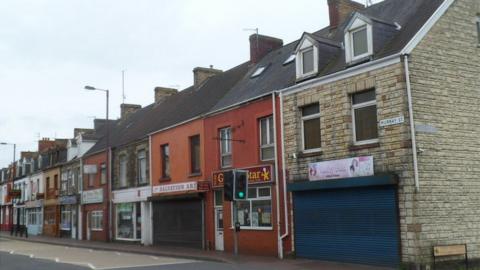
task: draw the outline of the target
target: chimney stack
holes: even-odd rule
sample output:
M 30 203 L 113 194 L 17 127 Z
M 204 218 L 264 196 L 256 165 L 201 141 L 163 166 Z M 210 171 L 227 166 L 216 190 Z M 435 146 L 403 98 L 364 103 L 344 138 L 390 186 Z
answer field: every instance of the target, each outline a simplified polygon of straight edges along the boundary
M 194 87 L 197 88 L 203 84 L 207 79 L 218 74 L 222 73 L 223 71 L 218 69 L 214 69 L 212 65 L 208 68 L 201 67 L 197 67 L 193 69 L 194 77 Z
M 253 34 L 249 37 L 250 47 L 250 61 L 253 63 L 257 63 L 266 55 L 270 52 L 274 50 L 283 46 L 283 40 L 276 38 L 263 35 Z
M 161 102 L 162 101 L 169 96 L 176 94 L 178 91 L 177 89 L 164 87 L 156 87 L 154 88 L 155 98 L 155 103 Z
M 53 141 L 48 138 L 42 138 L 42 139 L 38 141 L 38 150 L 39 152 L 43 152 L 43 151 L 48 149 L 54 146 L 55 146 L 55 141 Z
M 122 103 L 120 107 L 121 107 L 121 119 L 123 120 L 127 118 L 128 116 L 129 115 L 133 113 L 139 109 L 141 109 L 141 105 L 131 104 Z
M 335 28 L 339 25 L 343 23 L 344 21 L 352 12 L 361 10 L 365 8 L 365 6 L 357 2 L 350 0 L 328 0 L 329 11 L 330 25 L 330 29 Z
M 97 131 L 101 128 L 106 124 L 106 119 L 94 119 L 94 130 Z

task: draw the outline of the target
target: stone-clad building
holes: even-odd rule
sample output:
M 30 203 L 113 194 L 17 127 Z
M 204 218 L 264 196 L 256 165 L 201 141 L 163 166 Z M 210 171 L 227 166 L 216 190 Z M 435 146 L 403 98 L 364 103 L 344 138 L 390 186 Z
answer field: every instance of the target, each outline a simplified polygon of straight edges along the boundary
M 432 245 L 466 244 L 470 257 L 480 257 L 478 184 L 480 157 L 479 129 L 480 49 L 479 2 L 474 0 L 440 1 L 403 1 L 387 0 L 370 7 L 354 11 L 337 26 L 332 26 L 312 34 L 305 33 L 296 48 L 296 84 L 282 91 L 283 109 L 284 154 L 289 180 L 289 190 L 293 193 L 294 245 L 297 256 L 321 259 L 387 265 L 403 263 L 428 264 L 432 259 Z M 329 1 L 332 16 L 332 5 L 341 1 Z

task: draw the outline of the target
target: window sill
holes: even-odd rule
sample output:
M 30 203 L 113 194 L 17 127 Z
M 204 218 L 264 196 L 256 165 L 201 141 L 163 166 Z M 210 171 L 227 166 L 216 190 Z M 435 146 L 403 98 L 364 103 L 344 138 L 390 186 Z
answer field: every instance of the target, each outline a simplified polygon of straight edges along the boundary
M 349 150 L 352 151 L 356 151 L 366 149 L 375 148 L 380 147 L 380 143 L 378 142 L 374 142 L 370 143 L 353 145 L 349 146 Z
M 317 76 L 318 72 L 316 71 L 313 72 L 305 74 L 300 74 L 300 75 L 296 77 L 296 81 L 297 83 L 313 78 Z
M 198 173 L 192 173 L 187 176 L 189 177 L 197 177 L 202 175 L 202 173 L 200 172 L 196 172 Z
M 322 149 L 312 149 L 310 150 L 304 150 L 298 153 L 298 158 L 305 158 L 319 156 L 323 154 L 323 153 Z
M 169 177 L 163 177 L 159 179 L 159 182 L 167 182 L 171 181 L 171 178 Z
M 240 227 L 240 230 L 251 231 L 272 231 L 273 229 L 273 227 Z M 234 227 L 230 227 L 231 231 L 232 230 L 236 229 Z

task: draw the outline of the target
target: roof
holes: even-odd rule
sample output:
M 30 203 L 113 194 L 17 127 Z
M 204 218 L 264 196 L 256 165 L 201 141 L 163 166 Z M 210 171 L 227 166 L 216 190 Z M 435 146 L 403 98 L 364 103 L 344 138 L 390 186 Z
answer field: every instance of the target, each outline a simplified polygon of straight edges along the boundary
M 374 49 L 373 60 L 384 58 L 400 52 L 440 6 L 445 0 L 384 0 L 384 1 L 370 6 L 360 11 L 361 15 L 370 19 L 373 25 Z M 294 62 L 284 65 L 285 60 L 295 52 L 300 39 L 271 52 L 263 58 L 254 66 L 249 71 L 230 92 L 213 107 L 211 112 L 221 110 L 233 105 L 259 97 L 264 96 L 291 86 L 297 83 Z M 350 66 L 346 63 L 344 49 L 339 46 L 343 43 L 345 28 L 354 14 L 353 12 L 346 20 L 335 29 L 326 27 L 313 33 L 305 33 L 301 36 L 307 35 L 316 40 L 319 51 L 319 72 L 316 77 L 320 77 L 348 69 Z M 267 67 L 260 76 L 251 78 L 251 74 L 259 67 Z M 396 22 L 400 25 L 401 29 L 397 31 Z
M 118 120 L 112 127 L 110 131 L 110 141 L 109 143 L 111 147 L 118 147 L 134 141 L 145 139 L 152 133 L 200 116 L 209 111 L 244 75 L 248 69 L 249 63 L 247 62 L 209 78 L 198 89 L 191 86 L 156 103 L 151 104 L 132 113 L 124 119 Z M 96 153 L 105 149 L 106 141 L 106 137 L 103 137 L 100 141 L 89 150 L 85 155 L 90 155 Z

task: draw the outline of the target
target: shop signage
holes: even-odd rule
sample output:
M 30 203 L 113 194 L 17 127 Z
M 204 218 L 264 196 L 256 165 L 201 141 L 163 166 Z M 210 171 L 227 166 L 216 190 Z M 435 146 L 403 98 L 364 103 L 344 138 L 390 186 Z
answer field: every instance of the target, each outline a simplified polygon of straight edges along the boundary
M 373 156 L 364 156 L 362 157 L 357 157 L 345 159 L 328 161 L 313 163 L 309 163 L 309 180 L 312 181 L 345 178 L 366 176 L 370 176 L 374 174 L 373 163 Z
M 162 193 L 175 192 L 192 191 L 196 191 L 197 189 L 197 181 L 191 181 L 193 182 L 188 182 L 175 184 L 163 185 L 158 185 L 153 187 L 153 193 Z
M 82 204 L 103 203 L 103 188 L 99 188 L 99 189 L 84 191 L 82 193 Z
M 76 195 L 73 195 L 69 196 L 63 196 L 59 197 L 59 204 L 64 205 L 77 204 L 77 199 Z
M 248 177 L 249 185 L 256 184 L 269 183 L 273 182 L 272 167 L 271 165 L 264 165 L 266 166 L 261 166 L 246 168 L 242 168 L 242 170 L 248 170 Z M 212 179 L 212 187 L 215 188 L 223 187 L 224 183 L 224 172 L 223 171 L 219 172 L 214 172 Z
M 404 122 L 404 116 L 399 116 L 401 117 L 397 117 L 388 119 L 380 120 L 379 125 L 380 127 L 384 127 L 394 125 L 400 124 Z
M 83 166 L 83 170 L 85 174 L 96 174 L 97 172 L 97 167 L 94 163 L 93 165 L 85 165 Z
M 25 202 L 25 207 L 28 208 L 35 208 L 42 207 L 43 205 L 43 200 L 35 200 L 33 201 L 29 201 Z

